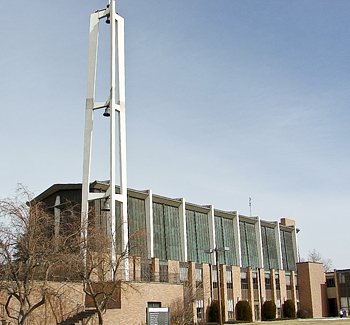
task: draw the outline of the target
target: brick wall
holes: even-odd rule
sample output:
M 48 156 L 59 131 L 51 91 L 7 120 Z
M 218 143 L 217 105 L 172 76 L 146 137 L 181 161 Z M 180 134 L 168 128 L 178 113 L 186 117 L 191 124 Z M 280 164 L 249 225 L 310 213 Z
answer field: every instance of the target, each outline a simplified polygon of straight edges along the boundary
M 178 284 L 154 283 L 131 283 L 130 285 L 126 284 L 122 284 L 121 305 L 121 309 L 108 310 L 104 316 L 104 325 L 138 325 L 146 323 L 146 310 L 148 302 L 160 302 L 162 307 L 170 307 L 173 302 L 177 300 L 178 297 L 183 297 L 183 286 Z
M 300 306 L 302 310 L 310 310 L 312 318 L 317 318 L 321 317 L 328 316 L 328 306 L 325 275 L 323 269 L 323 265 L 320 263 L 315 263 L 306 262 L 297 264 L 298 276 L 298 282 L 300 298 Z

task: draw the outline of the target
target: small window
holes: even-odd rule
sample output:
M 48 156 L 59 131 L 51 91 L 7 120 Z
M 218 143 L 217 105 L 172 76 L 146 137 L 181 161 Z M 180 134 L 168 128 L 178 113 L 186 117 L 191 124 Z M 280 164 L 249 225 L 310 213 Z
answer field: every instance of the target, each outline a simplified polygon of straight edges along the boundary
M 245 272 L 241 272 L 241 289 L 248 289 L 248 282 L 247 273 Z
M 196 281 L 198 282 L 202 282 L 202 269 L 197 269 L 197 267 L 195 271 L 196 277 Z
M 180 280 L 181 282 L 185 282 L 188 281 L 188 268 L 186 267 L 180 267 Z
M 327 287 L 335 287 L 335 282 L 334 277 L 327 277 L 326 280 Z
M 233 300 L 229 300 L 231 299 L 227 300 L 228 308 L 228 318 L 230 319 L 234 319 L 234 304 Z
M 285 276 L 286 284 L 286 288 L 287 290 L 291 290 L 291 275 L 289 274 Z
M 160 263 L 159 268 L 160 275 L 159 279 L 160 277 L 160 282 L 168 282 L 168 265 L 161 265 Z
M 141 280 L 147 282 L 152 281 L 152 278 L 151 265 L 147 262 L 141 264 Z
M 196 301 L 197 309 L 197 319 L 203 319 L 203 315 L 205 314 L 203 312 L 204 308 L 203 310 L 204 305 L 203 300 L 198 300 Z

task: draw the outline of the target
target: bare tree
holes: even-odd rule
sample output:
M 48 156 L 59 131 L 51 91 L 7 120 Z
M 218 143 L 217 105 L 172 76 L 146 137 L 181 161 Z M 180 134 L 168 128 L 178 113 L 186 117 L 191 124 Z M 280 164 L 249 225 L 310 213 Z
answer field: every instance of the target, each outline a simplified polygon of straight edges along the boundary
M 176 325 L 185 325 L 192 324 L 193 320 L 193 311 L 192 306 L 196 299 L 196 295 L 194 290 L 192 289 L 189 281 L 186 281 L 183 286 L 184 293 L 182 298 L 175 299 L 172 303 L 170 307 L 171 311 L 171 324 Z
M 321 263 L 323 264 L 324 272 L 329 272 L 333 270 L 332 260 L 330 259 L 324 259 L 320 253 L 314 249 L 311 251 L 309 251 L 308 256 L 308 261 L 316 263 Z
M 120 303 L 121 282 L 123 278 L 122 269 L 123 263 L 132 251 L 147 251 L 143 245 L 145 235 L 145 231 L 138 231 L 131 235 L 127 247 L 122 251 L 117 243 L 112 241 L 111 234 L 112 230 L 100 225 L 101 216 L 89 215 L 87 239 L 80 236 L 82 232 L 79 209 L 68 202 L 61 213 L 64 218 L 59 230 L 55 232 L 55 217 L 47 211 L 42 203 L 33 201 L 31 193 L 23 186 L 19 184 L 16 197 L 0 200 L 0 217 L 3 221 L 0 225 L 0 291 L 7 293 L 4 304 L 7 316 L 22 325 L 26 324 L 33 312 L 46 303 L 53 306 L 53 301 L 58 294 L 48 282 L 56 277 L 67 281 L 80 282 L 86 297 L 85 301 L 87 305 L 96 309 L 99 325 L 103 325 L 103 315 L 107 308 L 117 308 Z M 120 252 L 113 258 L 111 251 Z M 54 315 L 57 319 L 60 315 Z
M 201 281 L 196 281 L 195 275 L 191 275 L 193 276 L 183 282 L 183 297 L 173 300 L 170 306 L 171 312 L 171 325 L 186 325 L 193 324 L 193 305 L 197 299 L 196 297 L 198 293 L 201 297 L 203 294 L 203 286 L 210 286 L 210 280 L 207 279 L 205 283 Z
M 322 263 L 322 256 L 319 252 L 314 249 L 313 250 L 308 252 L 308 261 L 316 263 Z
M 80 234 L 76 234 L 75 242 L 70 243 L 73 249 L 73 253 L 67 256 L 66 266 L 70 268 L 69 274 L 72 280 L 77 280 L 82 281 L 84 293 L 87 295 L 86 303 L 88 307 L 93 307 L 97 310 L 99 324 L 103 325 L 103 314 L 110 304 L 119 304 L 118 294 L 120 287 L 120 279 L 118 279 L 117 273 L 124 258 L 125 260 L 126 252 L 119 256 L 114 264 L 109 252 L 111 245 L 110 241 L 104 229 L 92 224 L 88 226 L 88 236 L 86 240 L 80 238 Z
M 57 246 L 55 242 L 51 240 L 54 226 L 52 216 L 45 212 L 40 203 L 33 202 L 31 193 L 22 185 L 18 185 L 16 196 L 12 198 L 0 199 L 0 216 L 2 219 L 0 226 L 0 290 L 7 292 L 7 297 L 4 303 L 6 312 L 9 318 L 14 320 L 19 324 L 26 324 L 29 317 L 34 311 L 44 304 L 50 294 L 55 294 L 48 284 L 48 278 L 52 275 L 51 271 L 62 261 L 62 252 Z
M 130 253 L 136 250 L 138 251 L 146 249 L 137 244 L 131 245 L 130 242 L 137 243 L 142 241 L 137 239 L 145 236 L 143 231 L 136 232 L 130 236 L 128 246 L 122 252 L 117 242 L 113 242 L 113 238 L 110 235 L 112 229 L 106 229 L 106 226 L 101 226 L 99 222 L 102 216 L 97 216 L 89 218 L 87 229 L 87 238 L 82 238 L 79 231 L 75 231 L 74 240 L 72 235 L 69 242 L 71 254 L 67 254 L 65 264 L 66 276 L 70 276 L 72 280 L 78 280 L 82 282 L 83 290 L 86 295 L 86 306 L 95 308 L 97 312 L 99 325 L 103 325 L 103 315 L 108 308 L 120 308 L 120 298 L 122 287 L 122 282 L 132 289 L 135 290 L 131 284 L 124 281 L 124 263 L 128 258 Z M 75 223 L 71 223 L 71 228 L 80 230 L 78 217 Z M 110 251 L 119 252 L 114 259 Z M 67 230 L 70 234 L 74 231 Z

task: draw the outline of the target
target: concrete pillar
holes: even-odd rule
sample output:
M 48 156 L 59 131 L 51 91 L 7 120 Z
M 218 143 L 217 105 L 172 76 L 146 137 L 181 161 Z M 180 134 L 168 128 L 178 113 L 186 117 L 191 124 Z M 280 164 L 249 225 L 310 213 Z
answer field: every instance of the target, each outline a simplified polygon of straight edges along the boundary
M 283 305 L 284 303 L 287 299 L 286 281 L 285 276 L 285 271 L 283 270 L 279 270 L 280 289 L 281 302 L 282 308 L 282 312 L 283 310 Z M 283 313 L 282 316 L 283 318 Z
M 237 211 L 236 210 L 236 214 L 233 220 L 234 224 L 233 228 L 234 230 L 235 247 L 236 251 L 236 260 L 237 258 L 236 264 L 237 266 L 242 267 L 241 250 L 240 230 L 239 225 L 239 216 Z
M 147 247 L 148 259 L 154 257 L 153 233 L 153 201 L 152 190 L 148 190 L 148 194 L 145 201 L 146 222 L 147 238 Z
M 211 302 L 211 281 L 210 276 L 211 278 L 210 269 L 210 265 L 208 264 L 203 264 L 202 274 L 203 282 L 203 298 L 204 304 L 203 306 L 205 318 L 206 318 L 207 314 L 207 310 Z
M 266 296 L 265 279 L 265 270 L 263 269 L 259 269 L 258 271 L 259 279 L 260 283 L 259 281 L 260 294 L 261 306 L 266 300 Z
M 224 308 L 224 321 L 227 321 L 228 319 L 228 311 L 227 292 L 227 280 L 226 269 L 226 265 L 220 265 L 220 273 L 221 291 L 221 295 L 222 305 Z
M 271 269 L 270 272 L 271 291 L 272 295 L 272 301 L 275 303 L 276 307 L 276 318 L 277 316 L 277 293 L 276 282 L 276 278 L 275 269 Z
M 298 298 L 297 295 L 296 286 L 295 271 L 291 271 L 290 274 L 291 283 L 292 295 L 292 299 L 294 303 L 296 311 L 296 313 L 298 308 L 297 303 Z
M 232 266 L 232 274 L 233 288 L 233 292 L 234 308 L 238 301 L 241 300 L 242 295 L 241 294 L 241 284 L 240 271 L 240 267 L 236 266 Z
M 183 199 L 182 197 L 181 202 L 181 203 L 179 207 L 179 217 L 180 233 L 181 253 L 181 255 L 182 261 L 187 262 L 188 259 L 187 254 L 187 239 L 186 220 L 186 210 L 185 206 L 186 206 L 184 197 Z
M 281 270 L 283 269 L 283 265 L 281 243 L 280 227 L 278 221 L 277 224 L 275 228 L 275 234 L 276 244 L 278 260 L 278 269 Z
M 195 262 L 189 262 L 189 289 L 191 297 L 196 297 L 196 273 L 195 275 L 196 270 L 195 266 Z M 193 323 L 196 323 L 197 321 L 197 313 L 196 304 L 196 300 L 195 298 L 190 307 L 192 310 L 193 319 Z
M 59 235 L 60 223 L 61 210 L 60 210 L 59 206 L 61 202 L 60 201 L 60 196 L 56 196 L 54 210 L 54 228 L 55 236 L 57 239 Z
M 255 322 L 255 318 L 254 303 L 254 297 L 253 282 L 252 273 L 252 269 L 253 268 L 249 267 L 247 269 L 248 288 L 249 294 L 248 292 L 249 302 L 251 306 L 252 314 L 252 321 Z
M 340 303 L 339 286 L 337 274 L 337 270 L 335 268 L 334 273 L 334 277 L 336 292 L 337 308 L 338 312 L 339 311 L 341 307 Z
M 134 280 L 137 281 L 141 281 L 141 257 L 134 257 Z
M 209 248 L 215 249 L 216 247 L 215 228 L 215 221 L 214 208 L 212 204 L 210 207 L 210 210 L 208 214 L 209 233 L 209 241 L 210 246 Z M 210 254 L 211 256 L 211 264 L 216 264 L 215 258 L 215 254 Z
M 261 319 L 261 314 L 262 298 L 262 285 L 261 270 L 264 270 L 262 269 L 258 269 L 257 272 L 257 277 L 258 293 L 258 301 L 259 315 L 260 319 L 259 320 Z M 257 319 L 256 321 L 258 321 Z
M 172 260 L 168 260 L 168 279 L 169 283 L 179 283 L 180 281 L 180 266 L 179 261 Z
M 259 263 L 258 267 L 260 268 L 264 268 L 263 255 L 262 239 L 261 230 L 261 226 L 260 217 L 257 217 L 257 220 L 255 224 L 256 237 L 257 243 L 257 249 L 258 253 Z
M 151 267 L 153 279 L 154 282 L 159 282 L 160 279 L 159 274 L 160 276 L 159 269 L 159 259 L 154 257 L 153 259 L 152 257 L 152 262 Z

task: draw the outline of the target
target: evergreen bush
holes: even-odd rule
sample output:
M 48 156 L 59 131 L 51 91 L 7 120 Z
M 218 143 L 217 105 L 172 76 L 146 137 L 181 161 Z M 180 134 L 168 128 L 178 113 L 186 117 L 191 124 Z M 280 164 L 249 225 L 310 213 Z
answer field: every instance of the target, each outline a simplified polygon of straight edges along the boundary
M 236 306 L 236 320 L 242 321 L 246 321 L 251 322 L 252 320 L 252 312 L 251 307 L 248 301 L 244 300 L 240 301 L 239 301 Z
M 285 318 L 296 318 L 296 314 L 294 301 L 292 300 L 286 300 L 283 306 L 283 314 Z
M 214 299 L 208 309 L 208 321 L 211 322 L 219 322 L 220 315 L 219 314 L 219 301 Z M 224 306 L 222 306 L 222 320 L 224 321 L 225 314 L 224 310 Z
M 275 320 L 276 318 L 276 306 L 274 302 L 272 301 L 265 301 L 262 307 L 262 319 L 265 320 Z

